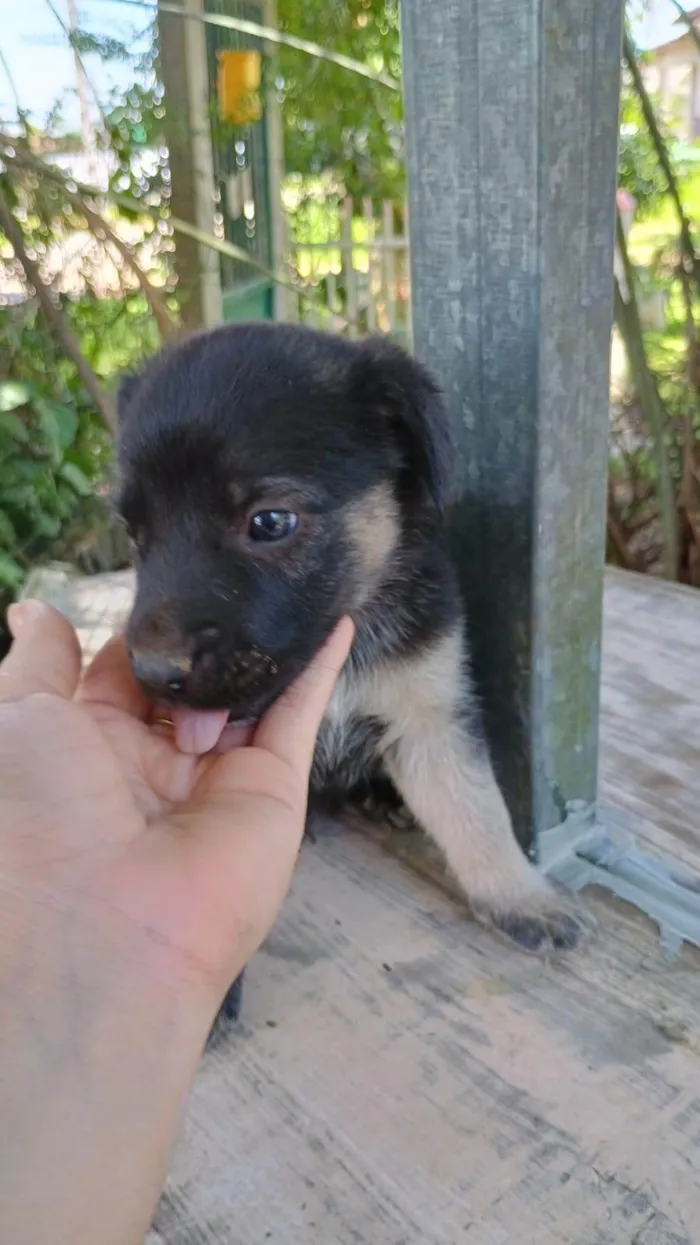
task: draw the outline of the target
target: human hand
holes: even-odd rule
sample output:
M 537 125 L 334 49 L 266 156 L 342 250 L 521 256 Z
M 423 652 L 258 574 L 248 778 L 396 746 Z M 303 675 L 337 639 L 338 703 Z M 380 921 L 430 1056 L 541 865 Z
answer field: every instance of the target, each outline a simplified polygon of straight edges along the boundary
M 0 671 L 0 864 L 7 885 L 8 876 L 42 903 L 57 904 L 89 924 L 96 921 L 123 922 L 142 934 L 151 951 L 174 971 L 203 976 L 215 993 L 226 987 L 263 939 L 284 897 L 303 832 L 309 771 L 319 722 L 351 642 L 352 624 L 344 621 L 300 680 L 265 715 L 248 746 L 223 756 L 180 753 L 171 736 L 151 726 L 152 709 L 131 676 L 123 639 L 108 642 L 81 678 L 78 640 L 68 622 L 49 607 L 28 601 L 9 612 L 15 642 Z
M 111 641 L 81 678 L 78 640 L 69 624 L 52 609 L 28 601 L 10 612 L 15 644 L 0 668 L 0 1062 L 5 1074 L 0 1080 L 0 1211 L 4 1235 L 16 1245 L 100 1240 L 102 1245 L 138 1242 L 145 1232 L 164 1176 L 168 1150 L 199 1054 L 223 994 L 264 938 L 286 893 L 303 832 L 309 772 L 318 726 L 352 639 L 352 624 L 343 622 L 309 668 L 261 720 L 249 745 L 218 756 L 186 755 L 150 722 L 152 711 L 131 677 L 123 641 Z

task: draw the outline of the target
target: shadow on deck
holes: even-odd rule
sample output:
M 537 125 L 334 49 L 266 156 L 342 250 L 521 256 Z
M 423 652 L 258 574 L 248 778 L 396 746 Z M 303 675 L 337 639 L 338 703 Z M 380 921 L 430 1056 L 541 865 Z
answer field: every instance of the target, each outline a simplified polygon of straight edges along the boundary
M 195 1087 L 185 1131 L 148 1245 L 518 1245 L 698 1245 L 700 1210 L 700 952 L 686 948 L 676 960 L 665 960 L 656 930 L 636 910 L 589 891 L 587 900 L 599 923 L 597 936 L 584 951 L 548 964 L 516 954 L 466 920 L 457 902 L 402 864 L 379 843 L 340 828 L 304 850 L 289 899 L 273 934 L 249 970 L 243 1022 L 225 1045 L 205 1058 Z M 639 839 L 700 871 L 700 593 L 621 574 L 607 576 L 601 747 L 601 805 L 623 814 Z M 88 650 L 102 642 L 130 601 L 130 577 L 119 575 L 55 586 L 48 593 L 77 622 Z

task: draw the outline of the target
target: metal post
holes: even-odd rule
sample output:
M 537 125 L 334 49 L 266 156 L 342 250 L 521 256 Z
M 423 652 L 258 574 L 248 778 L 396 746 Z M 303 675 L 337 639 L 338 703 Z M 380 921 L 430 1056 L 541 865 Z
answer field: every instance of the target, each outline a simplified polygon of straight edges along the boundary
M 455 544 L 470 615 L 474 661 L 496 765 L 523 844 L 584 808 L 593 819 L 596 786 L 607 451 L 609 351 L 612 314 L 613 237 L 622 0 L 402 0 L 403 41 L 410 208 L 414 339 L 417 352 L 441 378 L 451 407 L 459 450 L 463 495 L 453 519 Z

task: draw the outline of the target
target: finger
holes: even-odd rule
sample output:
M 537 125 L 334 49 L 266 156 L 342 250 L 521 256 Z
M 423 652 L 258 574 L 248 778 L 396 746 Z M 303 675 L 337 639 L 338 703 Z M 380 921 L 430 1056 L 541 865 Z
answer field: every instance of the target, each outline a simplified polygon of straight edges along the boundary
M 344 617 L 304 673 L 274 704 L 263 717 L 254 735 L 254 746 L 266 749 L 285 761 L 298 773 L 307 778 L 311 765 L 319 727 L 339 675 L 350 651 L 354 633 L 353 621 Z
M 353 625 L 344 619 L 303 675 L 264 717 L 249 748 L 236 748 L 227 755 L 199 762 L 205 767 L 192 799 L 173 818 L 186 833 L 177 836 L 188 893 L 206 895 L 207 921 L 197 917 L 197 933 L 206 961 L 222 966 L 222 973 L 229 981 L 257 949 L 273 923 L 289 887 L 304 828 L 308 778 L 318 727 L 352 643 Z M 182 934 L 184 904 L 178 910 Z
M 242 747 L 212 761 L 190 800 L 170 816 L 170 824 L 179 830 L 165 839 L 169 852 L 179 854 L 179 873 L 183 899 L 172 906 L 177 912 L 177 936 L 189 945 L 198 944 L 200 960 L 212 966 L 222 981 L 230 982 L 255 952 L 274 923 L 289 887 L 304 833 L 307 785 L 306 775 L 298 774 L 261 747 Z
M 52 607 L 41 602 L 28 600 L 12 606 L 8 611 L 8 622 L 14 639 L 10 652 L 0 666 L 0 701 L 12 701 L 37 693 L 50 693 L 67 699 L 73 696 L 80 676 L 81 656 L 78 638 L 70 622 Z
M 213 751 L 216 755 L 221 755 L 238 748 L 249 745 L 252 741 L 255 730 L 254 724 L 234 724 L 224 727 L 218 742 Z
M 124 636 L 115 636 L 106 643 L 93 660 L 84 674 L 78 693 L 78 698 L 82 703 L 108 705 L 142 721 L 147 721 L 151 714 L 152 706 L 133 676 L 130 665 Z

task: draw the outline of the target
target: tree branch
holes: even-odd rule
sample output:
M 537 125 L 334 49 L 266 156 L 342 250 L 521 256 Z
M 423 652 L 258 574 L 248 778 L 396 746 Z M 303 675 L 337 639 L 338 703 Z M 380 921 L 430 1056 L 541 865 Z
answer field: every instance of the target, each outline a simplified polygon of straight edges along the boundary
M 642 329 L 635 289 L 635 273 L 629 257 L 623 225 L 618 211 L 617 216 L 617 243 L 622 261 L 628 295 L 627 302 L 623 297 L 617 277 L 614 277 L 615 320 L 624 342 L 632 376 L 642 409 L 651 433 L 656 457 L 663 552 L 663 572 L 665 577 L 673 580 L 677 579 L 679 553 L 677 504 L 673 478 L 666 446 L 666 437 L 668 418 L 646 358 Z
M 27 254 L 21 230 L 11 211 L 0 187 L 0 226 L 10 242 L 23 269 L 27 280 L 34 288 L 45 319 L 65 353 L 75 366 L 82 382 L 101 415 L 107 429 L 115 436 L 117 429 L 117 417 L 113 404 L 103 389 L 95 373 L 82 353 L 78 339 L 59 307 L 54 302 L 51 291 L 41 278 L 38 266 Z
M 162 297 L 152 284 L 138 262 L 131 248 L 104 219 L 98 211 L 89 206 L 81 195 L 66 188 L 66 195 L 80 213 L 84 215 L 92 232 L 99 238 L 99 231 L 103 231 L 106 237 L 120 254 L 134 275 L 139 286 L 151 309 L 162 339 L 166 340 L 178 327 L 177 321 L 171 316 Z
M 626 27 L 623 36 L 623 55 L 631 75 L 636 93 L 639 99 L 646 125 L 655 148 L 658 160 L 666 179 L 669 194 L 674 204 L 678 216 L 682 249 L 688 260 L 696 284 L 700 287 L 700 269 L 690 229 L 690 224 L 683 207 L 676 177 L 672 167 L 666 144 L 660 131 L 653 108 L 639 69 L 633 44 Z
M 119 252 L 133 273 L 144 296 L 152 311 L 163 340 L 167 339 L 178 327 L 178 322 L 169 312 L 161 295 L 153 286 L 135 256 L 131 247 L 123 241 L 112 227 L 103 217 L 97 208 L 89 204 L 84 193 L 70 188 L 64 175 L 59 169 L 59 176 L 51 179 L 60 184 L 66 197 L 85 218 L 91 231 L 99 238 L 99 231 L 103 232 Z M 14 159 L 20 164 L 35 171 L 38 176 L 50 176 L 51 166 L 15 140 Z
M 630 549 L 628 540 L 622 523 L 617 512 L 612 482 L 608 481 L 607 530 L 610 541 L 616 552 L 620 565 L 627 570 L 639 572 L 644 569 L 641 562 Z
M 691 18 L 682 5 L 678 0 L 671 0 L 681 19 L 685 24 L 699 52 L 700 52 L 700 35 Z
M 66 181 L 71 180 L 77 187 L 79 193 L 92 199 L 103 197 L 107 200 L 130 211 L 153 218 L 153 212 L 130 197 L 111 190 L 101 192 L 98 188 L 70 179 L 59 169 L 28 152 L 26 146 L 20 145 L 17 139 L 0 131 L 0 147 L 4 147 L 3 157 L 7 162 L 14 161 L 21 165 L 36 168 L 44 177 L 61 185 L 66 190 Z M 306 292 L 313 293 L 315 287 L 312 282 L 300 280 L 293 282 L 282 277 L 272 269 L 261 263 L 243 248 L 208 233 L 169 212 L 168 221 L 174 232 L 193 238 L 202 245 L 246 265 L 280 287 L 285 288 L 297 295 Z M 344 317 L 346 325 L 357 323 Z

